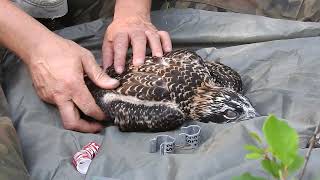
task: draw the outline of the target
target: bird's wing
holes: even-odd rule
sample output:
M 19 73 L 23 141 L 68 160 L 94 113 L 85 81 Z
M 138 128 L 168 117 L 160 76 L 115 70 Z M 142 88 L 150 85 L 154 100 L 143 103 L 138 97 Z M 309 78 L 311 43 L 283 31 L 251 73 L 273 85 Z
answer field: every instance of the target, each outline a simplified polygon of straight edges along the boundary
M 184 68 L 188 74 L 188 77 L 191 77 L 193 81 L 196 80 L 202 80 L 197 85 L 201 84 L 201 82 L 213 83 L 214 83 L 212 77 L 210 76 L 211 72 L 206 63 L 198 54 L 193 51 L 186 49 L 182 49 L 174 51 L 173 51 L 164 55 L 164 57 L 168 57 L 170 59 L 175 59 L 179 61 L 176 61 L 182 63 L 185 68 Z
M 156 101 L 171 101 L 170 92 L 169 92 L 166 80 L 160 77 L 155 74 L 143 72 L 131 72 L 123 77 L 120 81 L 121 85 L 120 87 L 116 89 L 116 92 L 123 95 L 135 97 L 141 100 Z
M 198 55 L 194 52 L 186 49 L 180 49 L 182 50 L 178 50 L 165 54 L 166 58 L 167 57 L 178 59 L 183 62 L 192 66 L 193 70 L 189 72 L 197 72 L 198 76 L 199 76 L 204 79 L 205 82 L 209 82 L 209 84 L 212 80 L 214 84 L 221 87 L 225 87 L 233 89 L 237 92 L 241 92 L 242 90 L 242 82 L 241 77 L 236 71 L 229 67 L 221 63 L 217 62 L 210 61 L 205 61 Z M 209 78 L 208 74 L 212 75 Z
M 169 90 L 167 90 L 162 81 L 157 76 L 143 73 L 127 74 L 122 85 L 115 90 L 108 90 L 99 88 L 90 80 L 86 79 L 86 83 L 96 102 L 101 109 L 110 117 L 114 120 L 114 124 L 118 126 L 121 131 L 147 131 L 156 132 L 165 131 L 177 128 L 179 126 L 186 120 L 183 113 L 175 102 L 171 102 Z
M 103 111 L 109 114 L 114 120 L 114 124 L 118 126 L 121 131 L 146 131 L 155 132 L 166 131 L 174 129 L 182 125 L 185 120 L 183 113 L 179 109 L 176 104 L 169 102 L 153 101 L 141 100 L 135 97 L 116 94 L 105 94 L 104 99 L 106 105 L 102 106 Z

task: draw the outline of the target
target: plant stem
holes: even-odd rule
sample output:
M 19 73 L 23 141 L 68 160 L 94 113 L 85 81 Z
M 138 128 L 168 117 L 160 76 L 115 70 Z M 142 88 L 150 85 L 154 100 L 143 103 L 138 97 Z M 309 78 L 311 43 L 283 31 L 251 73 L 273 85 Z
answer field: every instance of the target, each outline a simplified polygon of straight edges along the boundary
M 286 180 L 286 179 L 283 174 L 282 170 L 279 170 L 279 174 L 280 180 Z
M 302 179 L 306 170 L 307 164 L 309 160 L 311 153 L 316 141 L 316 136 L 319 132 L 320 128 L 320 121 L 318 121 L 318 125 L 317 125 L 313 135 L 311 138 L 309 145 L 309 148 L 307 152 L 305 157 L 305 161 L 302 171 L 300 175 L 299 180 L 303 180 Z

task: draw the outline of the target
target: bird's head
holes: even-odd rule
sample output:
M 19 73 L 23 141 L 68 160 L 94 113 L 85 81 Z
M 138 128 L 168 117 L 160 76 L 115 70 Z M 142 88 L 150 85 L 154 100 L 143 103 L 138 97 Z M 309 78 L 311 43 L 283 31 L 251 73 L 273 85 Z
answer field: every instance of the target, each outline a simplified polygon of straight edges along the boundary
M 196 120 L 203 122 L 210 122 L 221 123 L 236 122 L 250 119 L 254 117 L 258 116 L 258 114 L 251 104 L 249 100 L 244 96 L 238 93 L 231 89 L 227 88 L 215 87 L 205 86 L 198 89 L 198 93 L 193 99 L 193 108 L 191 108 L 193 112 L 190 112 L 191 117 Z

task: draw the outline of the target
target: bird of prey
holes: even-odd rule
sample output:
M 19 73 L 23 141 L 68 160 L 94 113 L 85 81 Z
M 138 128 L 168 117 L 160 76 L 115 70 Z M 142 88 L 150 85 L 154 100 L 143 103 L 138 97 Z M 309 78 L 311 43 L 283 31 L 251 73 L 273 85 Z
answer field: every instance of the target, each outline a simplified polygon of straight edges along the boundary
M 215 62 L 205 62 L 201 57 L 191 50 L 181 49 L 164 54 L 163 57 L 157 57 L 147 56 L 144 64 L 138 67 L 132 66 L 132 59 L 126 62 L 125 72 L 121 74 L 117 74 L 112 66 L 106 69 L 106 73 L 110 76 L 120 81 L 120 86 L 112 90 L 102 89 L 98 87 L 91 81 L 87 78 L 85 78 L 86 85 L 93 96 L 98 106 L 106 113 L 107 117 L 111 117 L 113 124 L 118 126 L 120 131 L 135 132 L 141 131 L 150 132 L 158 132 L 172 130 L 177 128 L 187 121 L 193 121 L 222 123 L 235 122 L 252 118 L 258 115 L 248 99 L 242 95 L 242 83 L 240 75 L 235 71 L 229 67 L 221 63 Z

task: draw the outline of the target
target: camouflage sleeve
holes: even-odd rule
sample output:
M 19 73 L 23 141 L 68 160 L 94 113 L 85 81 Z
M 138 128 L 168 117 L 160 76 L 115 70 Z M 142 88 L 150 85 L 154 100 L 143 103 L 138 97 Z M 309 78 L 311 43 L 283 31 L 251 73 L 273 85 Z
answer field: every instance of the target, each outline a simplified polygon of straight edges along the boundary
M 316 22 L 320 21 L 320 1 L 316 0 L 239 0 L 235 1 L 215 0 L 169 0 L 162 5 L 162 9 L 173 8 L 181 8 L 179 9 L 188 8 L 200 9 L 204 10 L 222 12 L 220 11 L 226 12 L 225 11 L 241 13 L 249 14 L 253 14 L 265 16 L 274 18 L 294 20 L 305 21 L 311 21 Z
M 0 161 L 2 164 L 0 167 L 0 179 L 3 180 L 17 179 L 22 180 L 26 180 L 30 178 L 24 163 L 19 139 L 15 129 L 12 122 L 7 115 L 7 104 L 2 90 L 0 85 Z

